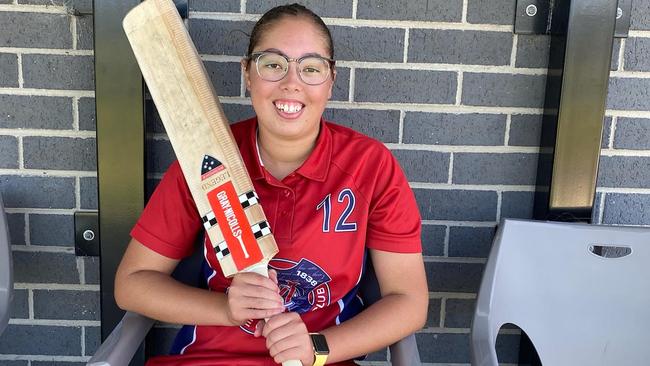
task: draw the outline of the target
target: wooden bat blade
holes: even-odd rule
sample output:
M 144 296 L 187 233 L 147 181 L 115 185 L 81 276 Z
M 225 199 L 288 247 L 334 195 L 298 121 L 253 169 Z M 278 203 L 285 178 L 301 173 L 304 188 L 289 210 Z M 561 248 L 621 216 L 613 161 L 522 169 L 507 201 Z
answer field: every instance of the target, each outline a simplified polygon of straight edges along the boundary
M 267 263 L 277 252 L 277 247 L 229 126 L 204 66 L 174 5 L 171 0 L 147 0 L 133 9 L 124 19 L 123 26 L 175 152 L 223 272 L 227 276 L 261 267 L 265 273 Z

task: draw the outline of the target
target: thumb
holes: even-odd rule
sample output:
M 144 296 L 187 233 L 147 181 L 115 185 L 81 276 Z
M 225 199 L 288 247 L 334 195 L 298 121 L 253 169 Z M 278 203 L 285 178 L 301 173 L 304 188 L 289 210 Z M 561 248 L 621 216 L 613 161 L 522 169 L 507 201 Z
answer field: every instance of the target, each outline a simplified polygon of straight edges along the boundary
M 255 328 L 254 337 L 259 337 L 263 334 L 262 333 L 265 323 L 265 321 L 262 319 L 258 321 Z

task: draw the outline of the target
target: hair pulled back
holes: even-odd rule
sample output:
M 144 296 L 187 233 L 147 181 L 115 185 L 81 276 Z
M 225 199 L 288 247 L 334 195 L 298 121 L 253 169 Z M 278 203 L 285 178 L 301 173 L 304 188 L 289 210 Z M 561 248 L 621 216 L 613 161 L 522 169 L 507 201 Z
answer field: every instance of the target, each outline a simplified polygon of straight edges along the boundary
M 302 17 L 311 21 L 315 24 L 325 38 L 329 54 L 329 58 L 334 58 L 334 49 L 331 34 L 328 28 L 321 18 L 309 9 L 299 4 L 295 3 L 294 4 L 284 5 L 275 7 L 269 10 L 258 20 L 253 29 L 250 36 L 247 54 L 249 55 L 253 52 L 254 48 L 259 42 L 264 33 L 276 23 L 281 20 L 288 17 Z

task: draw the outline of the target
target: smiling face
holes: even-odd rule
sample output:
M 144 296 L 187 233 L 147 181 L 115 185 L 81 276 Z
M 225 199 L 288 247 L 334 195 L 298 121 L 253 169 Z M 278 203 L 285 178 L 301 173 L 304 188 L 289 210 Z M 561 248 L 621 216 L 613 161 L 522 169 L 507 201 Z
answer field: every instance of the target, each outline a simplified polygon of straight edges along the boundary
M 286 141 L 311 139 L 315 141 L 319 131 L 320 118 L 331 95 L 334 77 L 328 78 L 322 85 L 308 85 L 301 80 L 297 72 L 297 62 L 290 62 L 287 74 L 282 80 L 273 82 L 264 80 L 257 74 L 255 61 L 243 62 L 245 81 L 258 119 L 260 130 L 260 137 L 265 136 Z M 259 41 L 254 47 L 253 52 L 267 51 L 271 50 L 285 55 L 290 58 L 296 59 L 309 54 L 317 54 L 324 57 L 330 57 L 325 36 L 319 30 L 313 22 L 303 17 L 286 16 L 275 22 L 266 29 Z

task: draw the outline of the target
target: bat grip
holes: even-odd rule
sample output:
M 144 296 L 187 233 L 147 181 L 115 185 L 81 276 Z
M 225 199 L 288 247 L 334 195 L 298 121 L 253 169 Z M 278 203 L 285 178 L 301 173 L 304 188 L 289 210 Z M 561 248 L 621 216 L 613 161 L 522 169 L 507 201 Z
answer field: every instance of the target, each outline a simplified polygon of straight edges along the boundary
M 257 273 L 264 276 L 268 278 L 268 270 L 267 263 L 263 262 L 258 264 L 247 269 L 245 270 L 248 272 L 252 272 Z M 302 362 L 298 360 L 289 360 L 282 363 L 283 366 L 303 366 Z M 269 319 L 265 319 L 265 321 L 267 320 Z

